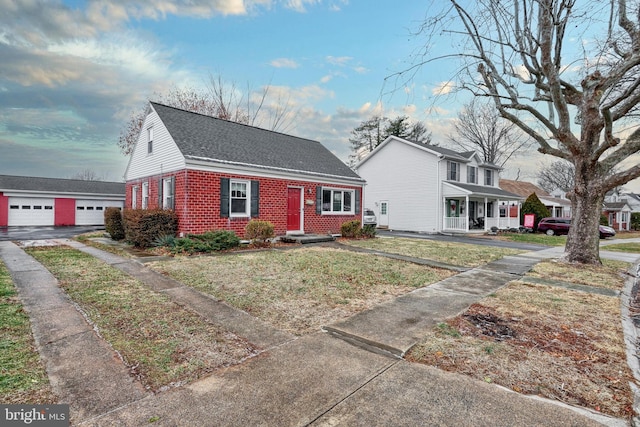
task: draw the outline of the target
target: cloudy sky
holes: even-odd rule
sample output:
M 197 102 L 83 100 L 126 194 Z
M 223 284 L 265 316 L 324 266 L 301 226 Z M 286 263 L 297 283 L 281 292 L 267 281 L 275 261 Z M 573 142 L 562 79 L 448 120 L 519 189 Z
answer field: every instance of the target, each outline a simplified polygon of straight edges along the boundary
M 462 99 L 457 97 L 435 98 L 453 72 L 442 62 L 422 67 L 409 84 L 404 86 L 389 76 L 413 66 L 422 41 L 414 35 L 433 2 L 421 0 L 277 0 L 20 0 L 0 0 L 0 174 L 45 176 L 67 178 L 89 168 L 105 180 L 121 181 L 128 161 L 117 149 L 118 136 L 133 111 L 139 111 L 146 101 L 174 87 L 205 89 L 212 75 L 235 87 L 241 96 L 260 91 L 268 84 L 270 97 L 287 103 L 294 117 L 285 129 L 287 133 L 320 141 L 346 162 L 350 151 L 348 139 L 353 128 L 376 113 L 391 117 L 402 114 L 426 123 L 436 142 L 445 143 Z M 515 160 L 503 175 L 514 178 L 520 168 L 520 178 L 535 181 L 535 168 L 542 160 L 538 154 Z

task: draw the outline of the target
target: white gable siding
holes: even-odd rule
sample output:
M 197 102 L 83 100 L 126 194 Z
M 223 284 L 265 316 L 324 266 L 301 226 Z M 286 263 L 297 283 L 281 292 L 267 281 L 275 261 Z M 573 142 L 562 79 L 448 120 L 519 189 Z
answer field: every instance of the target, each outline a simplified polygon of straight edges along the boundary
M 380 201 L 388 201 L 388 213 L 389 229 L 428 232 L 438 232 L 440 219 L 438 193 L 440 185 L 438 181 L 438 164 L 436 156 L 423 150 L 418 149 L 400 141 L 393 140 L 384 146 L 374 155 L 360 166 L 357 171 L 360 176 L 367 181 L 364 192 L 364 207 L 372 209 L 380 219 Z
M 150 113 L 145 120 L 142 129 L 128 165 L 125 178 L 126 181 L 142 178 L 182 169 L 186 166 L 184 157 L 181 153 L 164 125 L 156 113 L 152 108 Z M 147 146 L 148 132 L 148 128 L 153 126 L 153 152 L 149 155 Z

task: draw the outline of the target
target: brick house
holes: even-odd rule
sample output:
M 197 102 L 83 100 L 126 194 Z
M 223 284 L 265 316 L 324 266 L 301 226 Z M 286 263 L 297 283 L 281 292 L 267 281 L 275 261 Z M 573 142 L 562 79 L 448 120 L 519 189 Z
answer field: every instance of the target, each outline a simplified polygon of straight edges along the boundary
M 126 187 L 126 208 L 155 208 L 174 209 L 178 216 L 180 234 L 205 232 L 211 230 L 230 230 L 242 237 L 248 221 L 253 218 L 269 221 L 274 224 L 276 235 L 312 233 L 321 234 L 339 234 L 341 224 L 348 220 L 361 219 L 362 192 L 364 180 L 318 142 L 207 116 L 151 102 L 148 107 L 148 112 L 125 173 Z

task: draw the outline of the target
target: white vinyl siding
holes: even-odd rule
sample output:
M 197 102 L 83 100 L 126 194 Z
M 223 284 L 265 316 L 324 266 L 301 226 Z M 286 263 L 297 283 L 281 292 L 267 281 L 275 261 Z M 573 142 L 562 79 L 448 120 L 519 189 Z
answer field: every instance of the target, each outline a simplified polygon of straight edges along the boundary
M 184 157 L 169 134 L 166 128 L 159 118 L 155 111 L 151 110 L 144 123 L 136 145 L 130 159 L 125 175 L 125 180 L 129 181 L 137 179 L 142 179 L 146 177 L 165 174 L 165 173 L 186 168 L 186 163 Z M 148 154 L 148 128 L 153 127 L 153 155 Z
M 388 210 L 388 225 L 390 229 L 426 232 L 437 232 L 442 219 L 439 208 L 442 204 L 438 199 L 439 179 L 444 180 L 446 172 L 446 162 L 441 162 L 442 168 L 439 174 L 438 155 L 418 149 L 400 141 L 392 140 L 358 168 L 357 172 L 366 182 L 363 209 L 369 208 L 373 210 L 376 215 L 380 215 L 381 201 L 387 201 Z

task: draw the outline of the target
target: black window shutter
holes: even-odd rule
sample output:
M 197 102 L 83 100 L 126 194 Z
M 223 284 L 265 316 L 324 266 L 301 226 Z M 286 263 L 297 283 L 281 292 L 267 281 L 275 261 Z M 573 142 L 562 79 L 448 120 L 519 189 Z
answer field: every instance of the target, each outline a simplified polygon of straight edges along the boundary
M 158 209 L 162 209 L 163 207 L 163 180 L 161 177 L 158 181 Z
M 259 181 L 256 181 L 252 180 L 251 183 L 251 217 L 258 217 L 259 215 Z
M 357 189 L 355 191 L 355 214 L 359 214 L 361 210 L 361 202 L 360 195 L 361 191 Z
M 230 182 L 229 178 L 220 178 L 220 217 L 229 217 L 230 199 Z
M 322 212 L 322 187 L 317 185 L 316 190 L 316 214 L 321 214 Z

